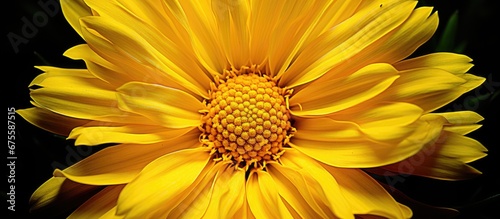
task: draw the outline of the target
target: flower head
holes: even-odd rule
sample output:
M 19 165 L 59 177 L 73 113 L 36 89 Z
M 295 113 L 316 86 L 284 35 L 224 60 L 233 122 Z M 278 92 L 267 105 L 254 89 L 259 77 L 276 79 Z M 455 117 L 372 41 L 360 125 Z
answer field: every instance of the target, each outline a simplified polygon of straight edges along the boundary
M 368 172 L 394 172 L 448 180 L 464 179 L 481 173 L 467 164 L 484 156 L 486 149 L 478 142 L 464 135 L 478 128 L 482 117 L 471 111 L 438 113 L 434 111 L 481 84 L 485 79 L 466 73 L 473 66 L 467 56 L 449 53 L 436 53 L 408 59 L 409 55 L 432 36 L 438 25 L 438 17 L 431 7 L 416 8 L 416 1 L 269 1 L 261 0 L 191 1 L 65 0 L 60 3 L 67 20 L 87 43 L 68 49 L 65 56 L 86 62 L 87 69 L 38 67 L 45 72 L 33 80 L 31 94 L 35 107 L 17 111 L 28 121 L 44 129 L 74 139 L 76 145 L 92 145 L 112 144 L 64 170 L 55 170 L 54 175 L 33 194 L 31 201 L 34 210 L 49 209 L 51 205 L 79 206 L 70 217 L 179 218 L 252 218 L 352 218 L 356 216 L 373 215 L 391 218 L 409 218 L 413 214 L 409 208 L 397 202 Z M 400 164 L 417 156 L 424 157 L 422 163 L 409 171 L 399 168 Z

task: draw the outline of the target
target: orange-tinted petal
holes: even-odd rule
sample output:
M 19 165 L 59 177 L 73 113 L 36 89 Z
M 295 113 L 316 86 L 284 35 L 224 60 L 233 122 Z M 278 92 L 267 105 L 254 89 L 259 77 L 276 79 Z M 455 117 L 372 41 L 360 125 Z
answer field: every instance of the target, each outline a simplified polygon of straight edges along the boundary
M 70 180 L 64 177 L 52 177 L 39 187 L 32 195 L 29 201 L 30 207 L 30 212 L 36 215 L 42 215 L 46 217 L 54 216 L 62 213 L 61 209 L 73 209 L 84 202 L 93 195 L 99 191 L 101 187 L 77 183 Z
M 76 219 L 81 218 L 99 218 L 104 215 L 109 211 L 116 207 L 116 203 L 119 195 L 124 186 L 125 185 L 117 185 L 115 186 L 108 186 L 93 196 L 89 199 L 72 213 L 72 214 L 67 217 Z
M 33 108 L 22 109 L 15 111 L 20 115 L 26 120 L 32 124 L 40 128 L 63 136 L 67 136 L 71 131 L 74 127 L 80 126 L 90 121 L 87 120 L 77 119 L 60 115 L 49 111 L 45 109 L 37 107 L 31 107 Z

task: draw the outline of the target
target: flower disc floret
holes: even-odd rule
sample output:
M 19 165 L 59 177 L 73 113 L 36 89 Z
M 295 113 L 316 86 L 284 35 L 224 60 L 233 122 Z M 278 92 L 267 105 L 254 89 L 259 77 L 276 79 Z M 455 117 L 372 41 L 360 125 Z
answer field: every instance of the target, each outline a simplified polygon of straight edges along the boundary
M 286 90 L 277 86 L 275 82 L 265 75 L 252 72 L 232 71 L 224 80 L 220 80 L 218 84 L 213 86 L 207 106 L 207 111 L 202 128 L 202 142 L 211 148 L 215 159 L 232 160 L 236 167 L 264 167 L 266 162 L 277 161 L 284 152 L 283 148 L 287 143 L 293 132 L 289 111 L 286 103 L 288 96 Z

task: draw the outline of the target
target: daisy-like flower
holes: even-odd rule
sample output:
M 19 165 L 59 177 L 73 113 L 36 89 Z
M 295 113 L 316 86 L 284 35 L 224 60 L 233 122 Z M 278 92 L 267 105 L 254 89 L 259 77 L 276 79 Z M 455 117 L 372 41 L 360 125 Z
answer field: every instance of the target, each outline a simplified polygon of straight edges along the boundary
M 432 36 L 438 26 L 438 17 L 431 7 L 416 8 L 417 1 L 395 0 L 296 1 L 268 0 L 195 1 L 63 0 L 61 4 L 65 17 L 86 43 L 69 49 L 64 56 L 86 62 L 86 69 L 38 67 L 45 72 L 33 80 L 31 94 L 34 107 L 17 111 L 29 122 L 46 130 L 74 139 L 77 146 L 113 144 L 63 170 L 55 169 L 53 177 L 36 190 L 31 198 L 32 210 L 45 211 L 76 207 L 70 218 L 350 218 L 372 215 L 390 218 L 410 218 L 413 211 L 395 200 L 367 171 L 401 173 L 446 180 L 464 179 L 481 173 L 467 164 L 485 156 L 486 149 L 478 142 L 464 135 L 478 128 L 482 117 L 471 111 L 436 113 L 434 111 L 481 84 L 485 79 L 466 73 L 473 66 L 467 56 L 449 53 L 436 53 L 408 59 L 415 50 Z M 411 168 L 400 168 L 413 159 L 421 159 Z

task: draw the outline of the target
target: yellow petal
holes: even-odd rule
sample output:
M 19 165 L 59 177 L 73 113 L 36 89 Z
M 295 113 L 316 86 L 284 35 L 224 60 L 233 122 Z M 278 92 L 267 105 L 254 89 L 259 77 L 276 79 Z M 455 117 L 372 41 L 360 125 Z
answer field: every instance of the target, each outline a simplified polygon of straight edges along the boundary
M 420 121 L 414 124 L 413 133 L 398 143 L 390 142 L 376 142 L 371 140 L 359 139 L 349 141 L 345 141 L 333 139 L 322 140 L 302 139 L 295 137 L 291 139 L 290 146 L 302 152 L 311 157 L 329 165 L 340 167 L 357 168 L 366 168 L 386 165 L 400 161 L 409 157 L 417 153 L 426 144 L 438 138 L 442 129 L 443 121 Z
M 399 70 L 407 70 L 419 68 L 436 68 L 441 69 L 454 74 L 462 74 L 468 71 L 474 64 L 469 63 L 473 60 L 466 55 L 451 53 L 442 52 L 438 53 L 434 53 L 402 61 L 395 64 L 395 67 Z
M 417 106 L 411 104 L 399 102 L 400 103 L 382 102 L 377 103 L 364 103 L 350 109 L 333 114 L 329 117 L 335 120 L 350 122 L 357 124 L 359 126 L 359 130 L 368 136 L 373 139 L 382 141 L 402 138 L 408 135 L 414 129 L 409 125 L 419 119 L 422 114 L 423 110 Z
M 115 19 L 119 17 L 118 22 L 131 23 L 127 21 L 133 21 L 138 22 L 139 20 L 150 26 L 162 31 L 164 33 L 168 33 L 163 36 L 166 37 L 173 41 L 177 45 L 183 45 L 183 50 L 187 52 L 192 52 L 186 45 L 188 41 L 186 33 L 179 29 L 176 25 L 172 23 L 172 20 L 166 12 L 161 0 L 139 1 L 114 0 L 105 2 L 93 0 L 86 0 L 87 4 L 102 17 L 109 19 Z M 130 28 L 138 28 L 131 25 Z
M 69 87 L 73 85 L 73 84 L 81 86 L 90 85 L 104 89 L 112 88 L 106 83 L 101 81 L 90 73 L 87 69 L 78 69 L 62 68 L 47 66 L 37 66 L 36 68 L 42 70 L 43 73 L 39 75 L 31 82 L 29 86 L 52 87 L 62 86 L 63 87 Z
M 322 117 L 318 118 L 301 118 L 296 118 L 294 126 L 297 130 L 294 134 L 294 138 L 302 139 L 306 140 L 325 141 L 333 140 L 340 141 L 350 141 L 357 140 L 365 138 L 358 125 L 352 122 L 341 121 L 337 121 L 330 118 L 326 118 Z
M 117 185 L 115 186 L 108 186 L 99 192 L 74 211 L 68 218 L 72 218 L 76 219 L 81 218 L 98 218 L 104 215 L 109 211 L 115 207 L 116 207 L 116 203 L 119 195 L 124 186 L 125 185 Z
M 60 1 L 62 11 L 65 17 L 68 22 L 79 35 L 82 36 L 81 30 L 80 19 L 81 18 L 86 16 L 90 16 L 92 15 L 92 11 L 91 10 L 86 4 L 84 0 L 79 0 L 75 1 L 69 0 L 64 0 Z
M 356 219 L 385 219 L 385 217 L 373 215 L 366 215 L 358 214 L 357 216 L 356 214 Z
M 116 215 L 116 211 L 117 207 L 115 206 L 112 208 L 100 217 L 98 218 L 101 219 L 120 219 L 124 218 L 124 217 Z
M 469 165 L 457 160 L 453 159 L 447 158 L 443 156 L 440 157 L 426 158 L 428 161 L 421 162 L 416 159 L 421 159 L 422 155 L 418 154 L 406 161 L 399 162 L 399 163 L 382 167 L 382 169 L 386 171 L 390 171 L 395 173 L 408 174 L 441 180 L 463 180 L 472 178 L 482 174 L 480 171 Z M 412 164 L 412 160 L 416 160 L 413 163 L 418 163 L 418 167 Z
M 297 118 L 294 126 L 298 129 L 294 134 L 294 138 L 306 140 L 319 141 L 327 141 L 338 142 L 347 141 L 354 142 L 367 140 L 393 142 L 397 142 L 411 134 L 414 130 L 414 125 L 385 126 L 365 128 L 353 122 L 347 121 L 339 121 L 328 118 Z
M 467 179 L 481 174 L 481 172 L 466 164 L 486 156 L 487 149 L 476 140 L 451 132 L 443 132 L 442 136 L 436 143 L 425 148 L 417 154 L 403 161 L 397 163 L 382 167 L 383 169 L 398 173 L 409 174 L 432 178 L 444 180 L 458 180 Z
M 458 111 L 454 112 L 436 113 L 429 114 L 428 116 L 430 116 L 435 115 L 444 117 L 448 122 L 451 125 L 457 125 L 474 124 L 484 120 L 484 117 L 483 117 L 477 113 L 472 111 Z
M 111 19 L 106 19 L 99 17 L 89 17 L 81 19 L 84 26 L 84 36 L 89 44 L 98 43 L 95 47 L 104 44 L 97 41 L 102 37 L 112 43 L 112 47 L 111 51 L 116 50 L 122 56 L 129 56 L 136 62 L 156 70 L 156 76 L 165 80 L 173 80 L 179 84 L 183 85 L 186 89 L 191 91 L 202 97 L 208 97 L 207 91 L 211 80 L 198 65 L 193 58 L 183 52 L 181 48 L 167 38 L 163 37 L 159 31 L 141 22 L 135 21 L 131 21 L 127 24 Z M 136 74 L 141 74 L 141 72 L 136 72 Z M 101 48 L 110 47 L 109 45 Z
M 412 214 L 411 210 L 396 202 L 388 192 L 375 180 L 361 170 L 357 169 L 336 168 L 326 165 L 322 165 L 337 181 L 341 192 L 347 201 L 348 200 L 354 214 L 367 214 L 376 215 L 388 218 L 411 218 Z
M 333 113 L 356 105 L 370 99 L 379 94 L 389 87 L 398 77 L 395 69 L 391 66 L 387 64 L 372 64 L 361 69 L 355 73 L 347 77 L 329 81 L 313 82 L 293 95 L 290 100 L 291 111 L 293 115 L 300 116 L 324 115 Z
M 170 205 L 176 205 L 169 201 L 186 192 L 185 190 L 190 187 L 207 165 L 210 159 L 208 148 L 199 147 L 194 149 L 187 149 L 171 153 L 163 156 L 155 160 L 145 167 L 141 173 L 131 182 L 124 188 L 118 200 L 117 214 L 133 218 L 165 215 Z
M 150 84 L 138 82 L 129 82 L 118 89 L 118 97 L 119 107 L 125 111 L 136 113 L 144 116 L 168 128 L 177 128 L 194 127 L 201 124 L 201 115 L 198 111 L 206 107 L 197 99 L 193 96 L 180 90 L 175 89 L 154 84 Z
M 357 63 L 346 63 L 346 65 L 357 66 L 367 65 L 367 63 L 380 62 L 393 63 L 409 56 L 418 48 L 432 37 L 438 26 L 438 16 L 436 12 L 431 15 L 433 9 L 430 7 L 422 7 L 414 10 L 408 19 L 398 27 L 387 35 L 368 47 L 362 52 L 353 57 L 353 60 L 361 60 Z M 345 66 L 344 69 L 340 68 L 336 71 L 346 71 Z M 381 6 L 384 7 L 385 3 Z
M 427 114 L 426 117 L 440 116 L 445 118 L 449 123 L 445 125 L 444 130 L 454 132 L 463 135 L 465 135 L 481 127 L 481 124 L 474 124 L 483 120 L 484 118 L 476 112 L 470 111 L 456 111 L 458 112 L 435 113 Z
M 110 90 L 107 84 L 92 76 L 87 70 L 77 69 L 65 69 L 59 68 L 41 67 L 46 73 L 42 74 L 35 78 L 30 86 L 38 86 L 42 87 L 31 90 L 30 94 L 36 105 L 65 116 L 81 119 L 99 120 L 99 118 L 107 116 L 122 116 L 126 113 L 118 109 L 115 92 Z
M 336 142 L 307 140 L 295 138 L 290 141 L 290 146 L 320 161 L 334 166 L 350 168 L 365 168 L 373 166 L 380 166 L 389 163 L 393 163 L 395 159 L 396 162 L 405 158 L 403 151 L 394 146 L 367 141 L 343 142 Z M 418 149 L 414 149 L 415 153 L 419 150 Z M 387 154 L 392 151 L 392 155 Z M 414 153 L 410 153 L 408 157 Z
M 418 119 L 422 115 L 422 111 L 419 107 L 412 104 L 397 102 L 392 103 L 390 102 L 385 102 L 374 105 L 367 109 L 361 111 L 353 110 L 349 110 L 332 115 L 331 118 L 353 118 L 349 120 L 354 122 L 358 124 L 363 128 L 370 128 L 388 126 L 403 126 L 408 125 L 412 123 Z
M 270 75 L 280 77 L 283 75 L 292 62 L 297 56 L 299 51 L 323 14 L 332 1 L 328 0 L 318 1 L 303 0 L 305 1 L 284 2 L 283 8 L 277 8 L 277 11 L 271 13 L 276 14 L 276 16 L 269 16 L 267 20 L 276 19 L 276 27 L 271 33 L 268 52 L 269 62 L 269 67 Z M 272 2 L 268 1 L 263 4 L 270 4 L 274 5 L 274 1 Z M 253 33 L 252 35 L 260 34 L 258 33 Z
M 358 7 L 361 1 L 362 0 L 347 0 L 343 1 L 331 1 L 325 6 L 329 7 L 319 16 L 319 19 L 311 32 L 308 37 L 305 41 L 302 50 L 310 43 L 316 39 L 317 37 L 326 32 L 330 29 L 333 28 L 345 20 L 349 18 L 359 9 Z
M 58 176 L 64 176 L 74 181 L 86 184 L 95 185 L 109 185 L 127 183 L 131 181 L 142 171 L 144 167 L 154 160 L 166 154 L 188 148 L 199 147 L 198 132 L 192 132 L 170 141 L 147 145 L 143 145 L 127 144 L 108 147 L 99 151 L 75 164 L 61 171 L 57 169 L 54 174 Z
M 469 125 L 459 125 L 445 126 L 443 129 L 443 130 L 453 132 L 458 134 L 465 135 L 470 133 L 478 129 L 483 126 L 480 124 L 473 124 Z
M 485 79 L 483 78 L 467 74 L 456 75 L 441 69 L 435 68 L 418 68 L 414 69 L 402 71 L 399 78 L 385 92 L 378 97 L 388 100 L 406 102 L 412 103 L 424 109 L 424 112 L 430 112 L 445 105 L 454 100 L 466 92 L 469 91 L 483 83 Z
M 119 66 L 114 64 L 95 53 L 87 44 L 81 44 L 68 49 L 64 54 L 65 56 L 76 60 L 84 60 L 86 64 L 88 71 L 92 73 L 96 77 L 100 79 L 113 85 L 113 89 L 129 81 L 138 80 L 139 78 L 144 79 L 144 75 L 140 77 L 133 77 L 135 72 L 130 69 L 123 68 L 123 66 Z
M 383 37 L 374 42 L 350 58 L 341 62 L 320 78 L 315 79 L 319 81 L 327 81 L 346 75 L 348 75 L 365 66 L 375 63 L 394 63 L 412 54 L 416 49 L 430 38 L 436 30 L 438 22 L 438 17 L 436 13 L 429 17 L 430 13 L 432 12 L 432 8 L 426 7 L 415 9 L 406 21 Z M 374 6 L 380 8 L 381 3 L 383 8 L 388 2 L 378 1 L 378 6 L 376 5 L 377 1 L 370 1 Z
M 282 198 L 290 205 L 292 209 L 297 212 L 300 218 L 329 218 L 316 203 L 312 194 L 309 190 L 304 178 L 299 172 L 289 168 L 277 164 L 275 165 L 268 165 L 267 169 L 276 184 L 279 193 Z
M 450 158 L 453 158 L 462 162 L 467 163 L 472 162 L 486 156 L 487 149 L 478 141 L 469 137 L 454 133 L 446 133 L 446 131 L 444 135 L 445 141 L 443 144 L 442 148 L 440 148 L 439 153 Z
M 402 77 L 396 81 L 393 87 L 396 91 L 395 95 L 399 98 L 409 98 L 413 96 L 419 95 L 446 90 L 449 90 L 465 82 L 465 80 L 461 78 L 442 70 L 436 69 L 416 69 L 401 73 Z
M 330 30 L 321 36 L 305 49 L 297 58 L 282 77 L 279 84 L 281 86 L 294 87 L 311 81 L 320 77 L 337 65 L 343 61 L 349 59 L 354 55 L 360 52 L 365 48 L 401 24 L 412 12 L 416 2 L 410 1 L 406 1 L 393 4 L 387 4 L 387 7 L 380 8 L 378 5 L 370 7 L 358 12 L 348 19 Z
M 109 143 L 145 144 L 151 144 L 169 140 L 179 137 L 194 129 L 194 127 L 183 128 L 179 129 L 171 129 L 159 126 L 133 125 L 121 125 L 112 127 L 106 126 L 100 126 L 78 127 L 72 130 L 72 131 L 68 137 L 70 139 L 76 139 L 75 145 L 97 145 Z
M 54 133 L 59 135 L 66 136 L 70 133 L 73 128 L 80 126 L 90 121 L 87 120 L 77 119 L 60 115 L 49 111 L 45 109 L 36 107 L 31 108 L 16 110 L 16 112 L 20 115 L 26 120 L 32 124 L 40 128 Z
M 37 68 L 43 71 L 43 73 L 34 78 L 32 82 L 28 85 L 32 90 L 36 90 L 40 88 L 44 88 L 71 87 L 73 82 L 77 86 L 83 87 L 87 87 L 91 86 L 100 89 L 105 90 L 109 90 L 110 86 L 104 82 L 95 77 L 86 69 L 75 69 L 61 68 L 46 66 L 37 66 Z
M 294 149 L 287 149 L 285 153 L 281 158 L 283 166 L 276 164 L 270 164 L 271 168 L 274 167 L 278 170 L 290 180 L 298 183 L 293 183 L 298 190 L 305 196 L 309 191 L 312 196 L 313 201 L 307 199 L 307 202 L 314 210 L 322 215 L 322 217 L 332 218 L 352 218 L 353 216 L 347 200 L 341 195 L 338 185 L 335 179 L 316 161 Z M 306 181 L 301 183 L 299 178 L 293 176 L 298 174 Z M 299 185 L 305 183 L 305 188 Z M 274 170 L 271 174 L 276 173 Z
M 245 181 L 245 171 L 239 170 L 234 169 L 235 168 L 231 167 L 220 171 L 217 177 L 215 182 L 212 196 L 211 201 L 205 213 L 204 218 L 211 218 L 217 215 L 222 216 L 229 218 L 238 218 L 240 217 L 235 217 L 238 211 L 245 207 L 246 200 Z
M 90 72 L 96 77 L 110 84 L 110 85 L 113 90 L 130 81 L 136 81 L 160 84 L 170 87 L 183 90 L 191 94 L 196 95 L 196 93 L 189 90 L 174 81 L 164 77 L 158 74 L 158 70 L 155 70 L 147 66 L 135 63 L 128 57 L 118 57 L 115 55 L 111 62 L 102 57 L 93 50 L 87 44 L 83 44 L 72 47 L 63 54 L 70 58 L 78 60 L 84 60 L 88 70 Z M 141 72 L 141 74 L 137 74 L 137 72 Z
M 177 87 L 190 91 L 176 83 L 170 78 L 157 69 L 158 66 L 151 67 L 137 61 L 134 57 L 126 54 L 121 50 L 115 47 L 115 45 L 94 30 L 83 27 L 82 32 L 88 45 L 82 45 L 73 47 L 66 51 L 65 55 L 73 59 L 84 59 L 86 62 L 88 70 L 97 77 L 106 82 L 113 84 L 114 88 L 130 81 L 139 81 L 152 82 L 168 86 Z
M 437 13 L 432 13 L 433 9 L 432 7 L 422 7 L 414 10 L 408 19 L 402 24 L 388 35 L 386 39 L 382 39 L 378 42 L 374 43 L 371 47 L 367 48 L 363 57 L 356 57 L 356 60 L 363 60 L 365 57 L 373 62 L 384 62 L 393 63 L 409 56 L 418 48 L 432 37 L 438 27 L 439 19 Z
M 471 59 L 467 56 L 450 53 L 435 53 L 395 63 L 395 67 L 402 71 L 400 78 L 394 82 L 393 86 L 387 90 L 388 99 L 413 103 L 423 108 L 425 112 L 431 112 L 449 103 L 465 93 L 475 88 L 484 82 L 484 78 L 464 73 L 472 67 L 470 63 Z
M 237 68 L 241 66 L 248 65 L 249 57 L 250 37 L 247 24 L 250 10 L 248 1 L 218 0 L 212 1 L 212 10 L 215 16 L 218 27 L 218 36 L 221 43 L 222 47 L 231 66 L 233 66 Z
M 91 87 L 92 86 L 75 86 L 71 88 L 67 87 L 61 87 L 41 88 L 31 91 L 30 95 L 36 104 L 49 110 L 65 116 L 81 119 L 88 119 L 92 120 L 100 117 L 112 115 L 113 116 L 119 116 L 122 111 L 117 108 L 117 104 L 115 92 Z
M 292 218 L 292 216 L 284 204 L 279 195 L 277 186 L 272 178 L 269 173 L 262 171 L 259 170 L 251 172 L 246 183 L 247 199 L 249 206 L 253 214 L 257 218 Z
M 209 204 L 215 201 L 221 197 L 216 197 L 212 196 L 218 191 L 216 191 L 215 182 L 221 172 L 228 167 L 228 162 L 218 162 L 205 174 L 199 176 L 197 180 L 192 184 L 190 191 L 186 191 L 184 195 L 182 195 L 186 197 L 176 205 L 176 207 L 169 210 L 165 217 L 162 216 L 162 218 L 186 218 L 186 219 L 193 218 L 201 218 L 205 215 L 208 208 Z M 223 215 L 221 214 L 215 214 L 218 215 Z
M 270 45 L 270 40 L 273 32 L 278 28 L 277 25 L 278 22 L 285 5 L 286 1 L 282 0 L 278 0 L 271 2 L 264 0 L 257 0 L 248 2 L 251 4 L 252 14 L 249 19 L 249 24 L 250 40 L 249 47 L 251 55 L 250 58 L 250 64 L 263 64 L 268 58 L 268 53 Z
M 46 217 L 54 216 L 62 213 L 60 209 L 72 209 L 85 201 L 100 190 L 100 187 L 76 183 L 64 177 L 52 177 L 39 187 L 32 195 L 29 201 L 30 207 L 30 211 L 35 215 L 42 215 Z
M 249 207 L 249 204 L 248 204 L 246 192 L 245 191 L 244 199 L 245 199 L 241 208 L 239 209 L 237 209 L 237 211 L 234 217 L 234 218 L 249 219 L 255 219 L 255 217 L 252 213 Z M 246 187 L 245 188 L 246 190 Z
M 94 30 L 83 27 L 82 30 L 86 41 L 91 49 L 90 51 L 84 47 L 76 47 L 67 51 L 66 55 L 74 59 L 84 59 L 88 65 L 88 69 L 98 77 L 107 82 L 112 83 L 116 86 L 120 86 L 125 83 L 131 81 L 138 81 L 154 83 L 181 89 L 187 92 L 197 94 L 195 89 L 191 90 L 181 85 L 163 72 L 157 65 L 153 66 L 149 66 L 143 63 L 139 63 L 135 58 L 121 50 L 115 47 L 115 45 Z M 119 79 L 115 78 L 117 75 L 124 76 Z
M 163 7 L 168 14 L 172 17 L 172 23 L 181 25 L 187 32 L 197 58 L 206 69 L 214 75 L 219 74 L 229 67 L 227 58 L 224 53 L 221 43 L 218 37 L 218 27 L 212 8 L 211 1 L 201 0 L 203 1 L 162 1 Z

